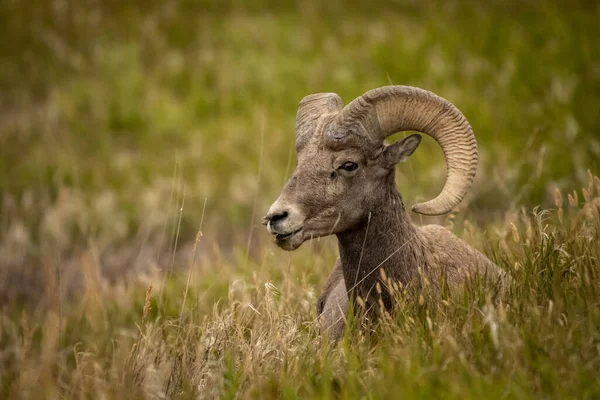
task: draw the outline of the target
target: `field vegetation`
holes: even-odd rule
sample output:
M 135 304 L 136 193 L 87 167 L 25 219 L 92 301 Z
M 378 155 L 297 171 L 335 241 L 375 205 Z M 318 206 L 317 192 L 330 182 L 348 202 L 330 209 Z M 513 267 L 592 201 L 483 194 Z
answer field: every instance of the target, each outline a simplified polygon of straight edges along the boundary
M 359 1 L 181 0 L 115 2 L 54 0 L 4 0 L 0 10 L 0 398 L 216 398 L 515 398 L 600 399 L 600 6 L 590 1 Z M 288 254 L 274 247 L 260 220 L 294 168 L 295 111 L 300 98 L 314 92 L 336 92 L 347 102 L 371 88 L 391 84 L 417 85 L 449 99 L 468 116 L 479 143 L 481 164 L 470 194 L 452 214 L 437 218 L 412 216 L 418 224 L 441 223 L 491 258 L 514 279 L 499 301 L 493 302 L 482 284 L 466 287 L 458 296 L 403 298 L 395 319 L 360 329 L 360 321 L 349 316 L 350 329 L 338 347 L 321 342 L 316 326 L 316 298 L 338 254 L 334 237 L 315 240 Z M 438 193 L 446 176 L 443 156 L 434 141 L 426 137 L 410 161 L 397 167 L 398 186 L 408 205 Z

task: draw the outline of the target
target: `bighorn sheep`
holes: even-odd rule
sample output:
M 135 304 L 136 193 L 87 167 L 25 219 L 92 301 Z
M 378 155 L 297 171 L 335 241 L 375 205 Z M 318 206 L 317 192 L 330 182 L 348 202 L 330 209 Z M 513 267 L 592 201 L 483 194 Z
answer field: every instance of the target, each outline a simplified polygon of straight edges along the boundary
M 478 161 L 477 143 L 470 125 L 461 112 L 448 101 L 426 90 L 404 86 L 388 86 L 368 91 L 344 107 L 340 97 L 332 92 L 309 95 L 300 102 L 296 122 L 296 147 L 298 162 L 293 174 L 263 220 L 279 248 L 292 251 L 308 239 L 335 234 L 338 240 L 340 257 L 326 283 L 317 307 L 321 326 L 335 340 L 343 334 L 349 299 L 361 298 L 372 305 L 382 301 L 386 309 L 393 309 L 393 297 L 376 288 L 382 276 L 379 270 L 383 269 L 388 279 L 409 286 L 420 287 L 424 275 L 435 289 L 443 275 L 449 287 L 458 287 L 469 276 L 480 274 L 496 278 L 500 276 L 500 269 L 483 255 L 442 227 L 437 225 L 415 226 L 411 221 L 395 183 L 395 165 L 409 157 L 420 143 L 421 135 L 413 134 L 388 146 L 383 140 L 395 132 L 410 130 L 428 134 L 441 145 L 447 164 L 447 179 L 442 191 L 435 199 L 412 206 L 412 211 L 427 215 L 439 215 L 451 211 L 464 197 L 474 178 Z

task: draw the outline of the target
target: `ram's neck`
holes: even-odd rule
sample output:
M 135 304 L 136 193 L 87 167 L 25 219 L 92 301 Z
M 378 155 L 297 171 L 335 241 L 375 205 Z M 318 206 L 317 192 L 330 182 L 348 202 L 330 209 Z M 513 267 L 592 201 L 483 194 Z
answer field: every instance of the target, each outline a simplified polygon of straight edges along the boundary
M 376 286 L 378 281 L 383 292 L 382 299 L 387 309 L 391 308 L 392 304 L 390 297 L 386 295 L 385 287 L 381 281 L 381 268 L 389 280 L 406 285 L 416 277 L 423 260 L 423 245 L 418 229 L 411 222 L 406 212 L 400 195 L 394 186 L 382 200 L 372 210 L 369 218 L 354 229 L 337 235 L 345 283 L 348 291 L 360 296 L 364 300 L 370 299 L 375 301 L 379 298 Z

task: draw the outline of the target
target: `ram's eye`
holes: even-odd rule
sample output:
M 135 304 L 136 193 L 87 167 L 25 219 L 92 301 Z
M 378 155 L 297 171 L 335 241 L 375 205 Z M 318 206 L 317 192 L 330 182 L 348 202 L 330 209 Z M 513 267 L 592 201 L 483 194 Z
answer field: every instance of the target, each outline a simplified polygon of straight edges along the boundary
M 353 162 L 348 161 L 346 162 L 340 166 L 340 168 L 346 171 L 353 171 L 357 169 L 359 165 Z

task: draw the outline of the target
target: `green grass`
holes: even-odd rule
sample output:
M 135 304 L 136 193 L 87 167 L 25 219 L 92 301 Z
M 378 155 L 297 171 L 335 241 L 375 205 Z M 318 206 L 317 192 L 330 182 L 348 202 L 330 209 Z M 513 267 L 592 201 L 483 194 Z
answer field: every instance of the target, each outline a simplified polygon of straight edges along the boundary
M 462 2 L 358 1 L 351 7 L 340 1 L 180 1 L 108 3 L 14 0 L 0 6 L 0 56 L 0 397 L 85 397 L 130 398 L 187 397 L 498 398 L 600 398 L 599 215 L 600 189 L 592 176 L 600 176 L 600 45 L 600 7 L 592 2 Z M 471 121 L 480 145 L 481 165 L 469 196 L 448 219 L 414 218 L 419 223 L 441 222 L 482 250 L 515 278 L 502 303 L 490 304 L 482 287 L 473 287 L 449 301 L 404 299 L 401 313 L 375 330 L 353 329 L 338 348 L 321 344 L 314 325 L 316 297 L 338 253 L 333 238 L 321 239 L 290 254 L 276 249 L 259 222 L 294 167 L 294 119 L 298 101 L 308 93 L 334 91 L 347 102 L 367 90 L 387 84 L 407 84 L 431 90 L 455 103 Z M 398 168 L 398 185 L 407 203 L 437 194 L 445 176 L 442 154 L 428 137 L 409 162 Z

